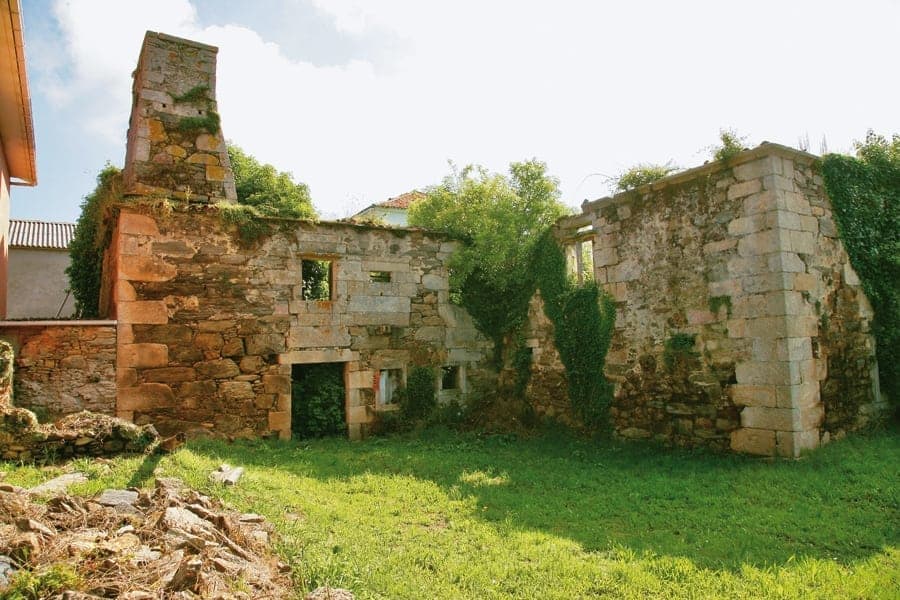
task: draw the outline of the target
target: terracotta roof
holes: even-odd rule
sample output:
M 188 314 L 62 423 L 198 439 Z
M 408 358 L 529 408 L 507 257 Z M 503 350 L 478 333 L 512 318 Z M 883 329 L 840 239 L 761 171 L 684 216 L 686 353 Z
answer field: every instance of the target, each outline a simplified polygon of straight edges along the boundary
M 418 190 L 414 190 L 393 198 L 389 198 L 387 201 L 373 205 L 376 206 L 386 208 L 391 208 L 408 209 L 413 202 L 423 199 L 426 195 Z
M 74 235 L 75 223 L 48 222 L 29 220 L 20 220 L 10 219 L 10 247 L 49 249 L 67 249 Z

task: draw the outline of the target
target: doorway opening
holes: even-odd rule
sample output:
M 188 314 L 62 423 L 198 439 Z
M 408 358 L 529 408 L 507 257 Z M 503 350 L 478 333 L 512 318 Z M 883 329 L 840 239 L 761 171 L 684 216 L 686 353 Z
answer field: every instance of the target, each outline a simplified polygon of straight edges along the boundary
M 345 363 L 332 363 L 292 364 L 292 432 L 296 438 L 311 438 L 338 435 L 346 435 L 347 429 L 345 410 L 345 390 L 344 373 Z

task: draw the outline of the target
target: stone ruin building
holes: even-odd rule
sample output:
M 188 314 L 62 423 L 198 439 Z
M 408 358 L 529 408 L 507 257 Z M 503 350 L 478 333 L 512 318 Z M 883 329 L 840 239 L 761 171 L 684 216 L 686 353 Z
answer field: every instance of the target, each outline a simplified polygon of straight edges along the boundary
M 133 102 L 123 178 L 125 198 L 107 217 L 110 240 L 105 255 L 101 304 L 107 321 L 6 324 L 0 332 L 17 345 L 17 404 L 55 416 L 87 408 L 139 423 L 152 423 L 164 434 L 177 431 L 233 436 L 291 436 L 291 380 L 297 369 L 312 363 L 342 363 L 348 436 L 359 438 L 392 406 L 390 394 L 415 364 L 436 367 L 435 387 L 440 399 L 459 398 L 497 385 L 497 375 L 488 365 L 494 350 L 464 309 L 450 302 L 447 262 L 459 242 L 419 229 L 374 227 L 341 222 L 273 221 L 272 234 L 244 244 L 213 204 L 237 199 L 215 100 L 216 47 L 148 31 L 134 75 Z M 581 214 L 559 220 L 554 232 L 571 257 L 577 276 L 591 275 L 616 301 L 616 325 L 604 372 L 616 387 L 612 416 L 618 436 L 790 457 L 867 423 L 884 410 L 869 326 L 873 314 L 839 239 L 821 179 L 812 167 L 814 156 L 766 142 L 727 161 L 714 162 L 610 198 L 584 203 Z M 532 303 L 527 336 L 534 363 L 526 397 L 540 415 L 571 422 L 565 374 L 553 343 L 553 331 L 537 296 Z M 327 270 L 327 291 L 311 296 L 303 273 L 314 264 Z M 694 348 L 672 359 L 665 348 L 673 336 L 689 336 Z

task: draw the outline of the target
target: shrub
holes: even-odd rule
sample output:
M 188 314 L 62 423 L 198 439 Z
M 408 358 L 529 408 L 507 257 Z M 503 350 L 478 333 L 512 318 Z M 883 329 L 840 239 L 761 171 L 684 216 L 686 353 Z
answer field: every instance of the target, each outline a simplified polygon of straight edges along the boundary
M 408 375 L 406 388 L 400 394 L 398 399 L 404 418 L 411 420 L 423 419 L 429 415 L 436 405 L 435 377 L 434 370 L 428 367 L 414 367 Z
M 345 395 L 341 365 L 327 364 L 316 364 L 302 366 L 302 376 L 292 383 L 292 406 L 293 430 L 301 437 L 320 437 L 341 434 L 346 431 L 344 412 L 344 401 Z
M 663 165 L 644 163 L 629 168 L 614 179 L 614 189 L 617 193 L 635 189 L 663 178 L 677 171 L 677 167 L 669 163 Z
M 721 129 L 719 135 L 721 144 L 712 146 L 713 157 L 716 161 L 729 159 L 745 150 L 744 143 L 745 137 L 738 136 L 735 130 L 727 129 Z

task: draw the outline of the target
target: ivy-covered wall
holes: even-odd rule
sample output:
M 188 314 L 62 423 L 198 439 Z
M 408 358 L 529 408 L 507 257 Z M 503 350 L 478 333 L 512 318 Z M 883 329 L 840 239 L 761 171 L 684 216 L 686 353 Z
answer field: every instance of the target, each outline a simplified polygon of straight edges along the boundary
M 703 446 L 768 455 L 795 456 L 845 431 L 859 427 L 884 410 L 876 394 L 870 308 L 838 236 L 821 176 L 815 171 L 813 156 L 774 144 L 766 144 L 724 161 L 717 161 L 616 196 L 584 204 L 582 215 L 560 221 L 556 234 L 563 245 L 585 237 L 584 224 L 591 228 L 595 279 L 616 302 L 616 316 L 611 345 L 604 364 L 598 365 L 615 385 L 611 414 L 615 431 L 622 437 L 652 439 L 685 446 Z M 568 381 L 555 352 L 553 324 L 538 316 L 533 303 L 527 341 L 534 357 L 528 394 L 538 413 L 556 416 L 565 411 L 557 397 Z

